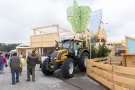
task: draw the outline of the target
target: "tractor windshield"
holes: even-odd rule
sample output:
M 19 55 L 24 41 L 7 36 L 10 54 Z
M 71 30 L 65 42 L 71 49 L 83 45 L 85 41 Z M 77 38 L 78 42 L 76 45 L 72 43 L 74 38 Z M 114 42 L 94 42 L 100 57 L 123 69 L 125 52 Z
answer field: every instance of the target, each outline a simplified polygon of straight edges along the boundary
M 72 52 L 73 48 L 73 42 L 71 41 L 64 41 L 66 42 L 62 42 L 62 44 L 61 48 L 64 49 L 69 49 L 69 52 Z

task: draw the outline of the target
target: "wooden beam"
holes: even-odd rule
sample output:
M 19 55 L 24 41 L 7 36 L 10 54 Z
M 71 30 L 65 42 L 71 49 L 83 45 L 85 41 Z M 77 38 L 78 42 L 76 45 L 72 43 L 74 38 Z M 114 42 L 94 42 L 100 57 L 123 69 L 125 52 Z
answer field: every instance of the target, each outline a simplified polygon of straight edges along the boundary
M 115 72 L 127 74 L 131 75 L 135 75 L 135 68 L 125 67 L 119 66 L 115 66 L 114 64 L 113 69 L 114 73 Z
M 70 32 L 68 31 L 60 31 L 59 33 Z
M 113 81 L 117 81 L 118 82 L 130 85 L 135 86 L 135 80 L 130 78 L 123 77 L 121 76 L 113 75 Z
M 47 33 L 46 34 L 48 33 L 43 31 L 37 30 L 35 30 L 43 33 Z
M 60 42 L 59 30 L 59 27 L 57 25 L 57 29 L 59 41 Z M 60 43 L 59 45 L 60 49 L 61 49 Z
M 35 29 L 34 31 L 34 35 L 36 35 Z
M 114 90 L 129 90 L 129 89 L 116 85 L 114 85 Z
M 92 65 L 90 66 L 95 66 L 106 69 L 112 71 L 112 67 L 113 69 L 112 65 L 106 64 L 101 63 L 92 61 L 90 60 L 88 61 L 87 59 L 86 63 Z
M 63 36 L 75 35 L 78 35 L 76 34 L 70 34 L 66 35 Z
M 63 30 L 67 30 L 60 27 L 57 27 Z
M 71 31 L 66 31 L 68 30 L 64 31 L 60 31 L 59 33 L 69 32 Z M 59 32 L 54 32 L 57 33 Z
M 55 24 L 51 25 L 42 27 L 32 28 L 30 29 L 37 30 L 35 29 L 40 29 L 52 27 L 58 27 L 60 25 L 58 24 Z

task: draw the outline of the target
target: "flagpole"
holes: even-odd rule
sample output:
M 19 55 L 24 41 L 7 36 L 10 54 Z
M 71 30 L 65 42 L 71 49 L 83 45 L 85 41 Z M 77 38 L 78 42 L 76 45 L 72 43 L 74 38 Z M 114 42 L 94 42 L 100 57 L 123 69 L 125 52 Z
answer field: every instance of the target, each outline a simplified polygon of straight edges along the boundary
M 80 36 L 80 6 L 79 8 L 79 38 Z
M 90 60 L 91 58 L 91 34 L 90 30 L 91 32 L 90 28 L 90 24 L 89 26 L 89 48 L 90 52 L 89 50 L 90 54 L 89 52 L 90 56 Z M 90 19 L 90 18 L 89 17 L 89 19 Z
M 89 42 L 90 54 L 90 60 L 91 58 L 91 38 L 90 27 L 89 30 Z

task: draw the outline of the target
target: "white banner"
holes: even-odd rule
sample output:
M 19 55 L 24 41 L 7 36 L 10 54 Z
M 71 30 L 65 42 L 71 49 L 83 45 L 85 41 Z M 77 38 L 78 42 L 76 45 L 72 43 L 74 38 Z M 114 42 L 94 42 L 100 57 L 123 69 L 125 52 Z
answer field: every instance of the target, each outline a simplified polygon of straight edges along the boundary
M 98 28 L 101 24 L 102 16 L 102 9 L 100 10 L 95 11 L 91 13 L 90 14 L 90 31 L 91 29 L 94 33 L 98 32 Z

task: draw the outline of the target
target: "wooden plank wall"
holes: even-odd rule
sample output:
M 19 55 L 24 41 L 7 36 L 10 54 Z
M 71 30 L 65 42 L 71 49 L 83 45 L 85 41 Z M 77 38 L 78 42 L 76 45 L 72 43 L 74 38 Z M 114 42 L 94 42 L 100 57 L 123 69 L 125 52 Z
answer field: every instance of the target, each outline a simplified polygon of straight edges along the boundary
M 100 62 L 96 62 L 94 61 L 99 60 L 99 58 L 97 59 L 90 59 L 86 61 L 87 65 L 86 68 L 87 68 L 86 72 L 88 75 L 96 80 L 107 87 L 112 90 L 135 90 L 135 68 L 126 67 L 113 65 L 105 64 L 104 64 Z
M 59 38 L 57 34 L 55 33 L 50 33 L 48 34 L 44 34 L 31 36 L 30 41 L 30 47 L 35 48 L 39 47 L 37 48 L 42 47 L 55 47 L 55 43 L 56 45 L 55 40 L 59 42 Z

